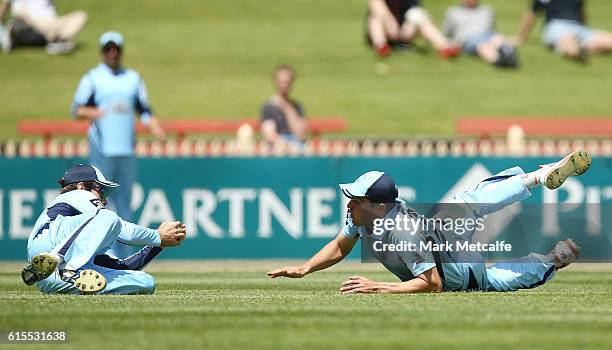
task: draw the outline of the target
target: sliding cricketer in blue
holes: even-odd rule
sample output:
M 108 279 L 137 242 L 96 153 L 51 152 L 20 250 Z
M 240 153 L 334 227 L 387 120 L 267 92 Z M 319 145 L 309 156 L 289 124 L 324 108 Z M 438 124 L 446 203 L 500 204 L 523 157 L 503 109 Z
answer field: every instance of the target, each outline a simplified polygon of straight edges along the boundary
M 521 258 L 486 266 L 481 252 L 431 249 L 431 247 L 460 246 L 456 243 L 470 242 L 474 231 L 460 233 L 417 227 L 410 230 L 403 230 L 396 227 L 380 227 L 375 223 L 389 218 L 390 222 L 401 222 L 404 217 L 418 219 L 424 217 L 407 206 L 398 196 L 398 191 L 394 181 L 388 174 L 378 171 L 369 171 L 352 183 L 339 185 L 342 191 L 349 200 L 346 224 L 340 233 L 302 266 L 281 268 L 270 271 L 266 274 L 272 278 L 281 277 L 300 278 L 310 273 L 327 268 L 339 262 L 349 254 L 357 241 L 362 238 L 362 249 L 367 249 L 372 256 L 399 278 L 401 282 L 376 282 L 362 276 L 350 276 L 340 287 L 341 293 L 411 293 L 457 291 L 512 291 L 540 286 L 553 277 L 556 271 L 575 261 L 581 252 L 579 246 L 571 239 L 559 241 L 548 254 L 533 253 Z M 543 166 L 538 170 L 526 174 L 520 167 L 510 168 L 480 182 L 475 189 L 455 195 L 453 202 L 463 208 L 458 212 L 465 215 L 462 219 L 471 218 L 476 220 L 530 196 L 533 188 L 542 185 L 551 190 L 557 189 L 571 176 L 583 175 L 590 167 L 592 160 L 587 152 L 575 151 L 557 162 Z M 423 249 L 379 249 L 385 245 L 396 247 L 426 247 Z
M 105 208 L 106 198 L 111 191 L 117 188 L 118 184 L 107 180 L 99 170 L 91 165 L 80 165 L 70 168 L 58 182 L 61 186 L 60 193 L 42 213 L 36 222 L 28 240 L 27 250 L 29 263 L 22 271 L 22 280 L 28 285 L 36 284 L 41 292 L 51 294 L 57 293 L 74 294 L 152 294 L 155 289 L 155 282 L 152 276 L 141 270 L 166 247 L 180 245 L 186 234 L 185 225 L 178 221 L 162 223 L 157 230 L 147 228 L 123 220 L 114 212 Z M 121 259 L 105 254 L 115 242 L 142 247 L 138 252 L 126 258 Z

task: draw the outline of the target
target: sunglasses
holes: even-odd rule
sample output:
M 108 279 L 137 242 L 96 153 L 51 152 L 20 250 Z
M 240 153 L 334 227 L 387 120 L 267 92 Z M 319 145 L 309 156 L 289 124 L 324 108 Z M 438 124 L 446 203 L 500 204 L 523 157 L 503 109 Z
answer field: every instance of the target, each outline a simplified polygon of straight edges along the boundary
M 115 43 L 112 42 L 107 44 L 102 48 L 102 52 L 107 53 L 112 49 L 116 49 L 117 51 L 121 53 L 122 51 L 122 47 L 115 44 Z
M 94 183 L 91 187 L 90 189 L 92 189 L 98 192 L 101 198 L 101 199 L 106 200 L 109 194 L 109 189 L 105 186 L 99 185 L 101 184 Z

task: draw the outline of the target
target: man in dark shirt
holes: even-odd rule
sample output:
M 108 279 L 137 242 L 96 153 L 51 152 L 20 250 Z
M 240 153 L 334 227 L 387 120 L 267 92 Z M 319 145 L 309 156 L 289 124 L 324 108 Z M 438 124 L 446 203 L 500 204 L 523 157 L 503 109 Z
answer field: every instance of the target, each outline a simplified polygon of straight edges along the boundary
M 542 39 L 545 44 L 556 51 L 564 57 L 585 60 L 587 53 L 607 53 L 612 51 L 612 33 L 592 29 L 586 26 L 584 0 L 531 0 L 531 7 L 524 13 L 521 23 L 517 40 L 519 44 L 525 41 L 535 22 L 536 15 L 544 13 L 546 22 L 542 34 Z
M 291 99 L 289 95 L 295 76 L 295 72 L 292 66 L 286 65 L 280 65 L 274 69 L 273 80 L 276 90 L 270 99 L 262 106 L 260 124 L 261 132 L 264 138 L 271 143 L 275 144 L 279 142 L 283 142 L 300 146 L 304 143 L 306 128 L 303 110 L 299 103 Z
M 367 35 L 368 40 L 375 49 L 379 56 L 383 57 L 391 54 L 391 48 L 390 44 L 407 43 L 411 43 L 416 37 L 420 35 L 438 51 L 441 57 L 446 59 L 459 55 L 461 50 L 459 46 L 454 44 L 447 39 L 434 24 L 429 13 L 420 6 L 420 0 L 368 0 Z

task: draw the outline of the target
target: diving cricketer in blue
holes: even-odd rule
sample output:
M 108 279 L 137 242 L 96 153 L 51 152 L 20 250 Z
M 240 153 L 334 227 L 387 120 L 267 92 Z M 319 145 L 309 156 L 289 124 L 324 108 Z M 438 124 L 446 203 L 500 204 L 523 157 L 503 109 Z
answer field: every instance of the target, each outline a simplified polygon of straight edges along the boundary
M 130 208 L 132 187 L 135 181 L 137 172 L 134 152 L 136 140 L 135 133 L 135 114 L 139 113 L 142 124 L 146 125 L 157 138 L 162 139 L 166 136 L 159 122 L 154 116 L 148 100 L 146 87 L 142 78 L 136 71 L 124 68 L 121 63 L 122 54 L 124 49 L 124 37 L 118 32 L 105 32 L 99 40 L 102 58 L 102 62 L 82 77 L 73 100 L 71 112 L 76 119 L 86 120 L 91 123 L 88 133 L 90 152 L 90 163 L 98 168 L 111 180 L 122 185 L 108 201 L 122 219 L 130 221 L 132 213 Z
M 362 276 L 350 276 L 340 287 L 341 293 L 413 293 L 455 291 L 513 291 L 540 286 L 553 277 L 556 271 L 575 261 L 581 252 L 579 246 L 571 239 L 559 241 L 548 254 L 532 253 L 522 258 L 487 266 L 479 252 L 449 250 L 443 251 L 432 249 L 398 250 L 379 251 L 382 244 L 395 245 L 407 243 L 423 246 L 435 244 L 439 247 L 462 241 L 470 242 L 473 231 L 461 235 L 443 230 L 418 228 L 410 232 L 394 228 L 383 227 L 384 234 L 374 232 L 376 219 L 398 220 L 403 217 L 424 218 L 398 199 L 398 191 L 394 181 L 388 174 L 377 171 L 370 171 L 359 177 L 355 182 L 339 185 L 343 193 L 349 199 L 346 224 L 338 236 L 324 247 L 302 266 L 281 268 L 267 272 L 269 278 L 281 277 L 300 278 L 310 273 L 330 267 L 346 257 L 359 239 L 363 240 L 362 246 L 402 282 L 376 282 Z M 478 219 L 531 196 L 531 188 L 542 185 L 550 189 L 555 189 L 562 185 L 568 177 L 582 175 L 590 168 L 592 160 L 587 152 L 575 151 L 556 163 L 549 164 L 527 174 L 519 167 L 510 168 L 480 182 L 475 189 L 457 194 L 452 201 L 465 209 L 463 218 Z
M 41 292 L 51 294 L 57 293 L 72 294 L 86 293 L 111 294 L 152 294 L 156 288 L 154 278 L 141 270 L 166 247 L 180 245 L 186 234 L 185 225 L 178 221 L 162 223 L 157 230 L 146 228 L 121 219 L 116 213 L 105 208 L 106 198 L 111 191 L 117 188 L 118 184 L 107 180 L 98 169 L 90 165 L 79 165 L 70 168 L 58 182 L 61 186 L 60 193 L 41 214 L 37 220 L 28 240 L 27 251 L 29 264 L 22 270 L 22 280 L 28 285 L 36 284 Z M 124 259 L 120 259 L 106 253 L 115 242 L 142 247 L 138 252 Z

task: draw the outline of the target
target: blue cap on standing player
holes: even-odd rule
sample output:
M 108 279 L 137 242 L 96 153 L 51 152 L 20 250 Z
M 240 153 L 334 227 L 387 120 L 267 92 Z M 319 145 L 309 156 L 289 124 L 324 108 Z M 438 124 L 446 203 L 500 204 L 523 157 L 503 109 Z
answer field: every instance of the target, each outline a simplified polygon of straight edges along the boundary
M 118 32 L 112 31 L 108 31 L 110 32 L 105 32 L 100 38 L 99 42 L 100 48 L 103 48 L 110 43 L 114 44 L 118 47 L 123 47 L 124 43 L 123 35 Z
M 110 188 L 114 188 L 120 186 L 117 183 L 107 180 L 104 176 L 99 169 L 91 165 L 85 164 L 81 164 L 71 167 L 64 175 L 64 176 L 57 181 L 63 187 L 70 184 L 75 183 L 89 181 L 94 181 L 99 184 L 106 187 Z
M 353 199 L 362 198 L 366 198 L 375 203 L 394 203 L 398 196 L 398 189 L 393 179 L 386 173 L 378 171 L 369 171 L 357 178 L 353 183 L 343 184 L 339 185 L 344 195 L 349 198 Z

